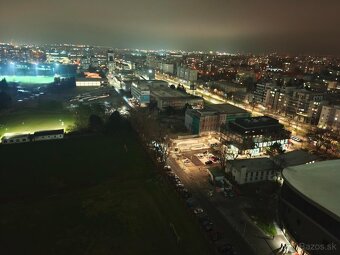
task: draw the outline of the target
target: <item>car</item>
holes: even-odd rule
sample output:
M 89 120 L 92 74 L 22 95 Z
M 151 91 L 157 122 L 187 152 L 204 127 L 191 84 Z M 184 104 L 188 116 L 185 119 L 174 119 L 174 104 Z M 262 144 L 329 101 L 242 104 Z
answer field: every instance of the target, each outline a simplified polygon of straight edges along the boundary
M 299 138 L 295 136 L 291 136 L 291 139 L 297 142 L 301 142 L 303 141 Z
M 167 173 L 166 174 L 170 177 L 175 177 L 175 173 L 171 171 L 167 171 Z
M 176 183 L 176 187 L 183 187 L 185 186 L 181 183 Z
M 167 171 L 171 171 L 171 167 L 169 165 L 165 165 L 167 166 L 164 166 L 164 169 Z
M 210 160 L 209 160 L 205 162 L 205 165 L 210 165 L 214 163 Z
M 202 208 L 195 208 L 194 210 L 194 214 L 200 214 L 204 212 Z

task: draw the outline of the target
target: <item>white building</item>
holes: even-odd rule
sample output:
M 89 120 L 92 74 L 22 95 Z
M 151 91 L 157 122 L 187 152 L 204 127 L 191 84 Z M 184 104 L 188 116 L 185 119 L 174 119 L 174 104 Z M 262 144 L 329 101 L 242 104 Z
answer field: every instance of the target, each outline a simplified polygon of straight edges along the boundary
M 64 137 L 64 130 L 62 129 L 58 129 L 60 130 L 53 130 L 39 131 L 34 133 L 32 141 L 37 141 L 50 140 L 63 139 Z
M 143 81 L 133 81 L 131 87 L 131 93 L 134 98 L 138 101 L 140 105 L 144 106 L 150 103 L 150 89 L 148 85 Z
M 15 134 L 11 135 L 6 135 L 1 138 L 1 142 L 4 144 L 22 143 L 29 142 L 30 140 L 30 135 L 28 134 Z
M 106 79 L 100 78 L 77 78 L 76 81 L 76 86 L 79 87 L 97 87 L 105 84 L 106 83 L 107 83 Z
M 233 160 L 228 162 L 226 168 L 226 173 L 230 173 L 238 184 L 253 183 L 263 181 L 271 181 L 275 179 L 277 168 L 273 161 L 269 158 L 257 158 L 255 159 L 247 159 Z

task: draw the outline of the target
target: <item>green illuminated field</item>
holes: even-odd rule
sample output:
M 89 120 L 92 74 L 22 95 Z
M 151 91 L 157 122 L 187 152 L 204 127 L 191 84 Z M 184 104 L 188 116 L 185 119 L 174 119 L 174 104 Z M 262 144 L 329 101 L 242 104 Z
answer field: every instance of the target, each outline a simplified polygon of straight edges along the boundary
M 5 78 L 7 82 L 16 82 L 25 85 L 25 84 L 36 85 L 38 86 L 39 85 L 52 83 L 54 81 L 54 77 L 52 76 L 22 76 L 10 75 L 6 75 L 4 76 L 0 76 L 0 80 L 3 80 L 1 79 Z
M 66 129 L 72 125 L 74 121 L 72 114 L 69 112 L 61 110 L 55 111 L 41 111 L 34 109 L 36 110 L 24 110 L 4 115 L 6 116 L 0 116 L 0 137 L 7 133 L 18 133 L 33 132 L 42 130 L 61 129 Z

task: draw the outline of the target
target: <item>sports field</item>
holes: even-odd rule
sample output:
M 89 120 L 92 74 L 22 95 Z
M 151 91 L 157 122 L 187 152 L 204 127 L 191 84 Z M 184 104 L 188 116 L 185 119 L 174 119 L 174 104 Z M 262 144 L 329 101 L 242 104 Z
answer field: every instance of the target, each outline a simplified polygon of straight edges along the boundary
M 129 129 L 114 136 L 95 136 L 67 139 L 60 141 L 7 145 L 0 145 L 1 164 L 0 193 L 0 235 L 1 242 L 0 253 L 9 255 L 14 254 L 71 254 L 75 255 L 92 254 L 197 254 L 212 254 L 196 222 L 172 188 L 157 175 L 144 151 L 136 142 L 135 136 Z
M 40 86 L 45 84 L 49 84 L 53 82 L 54 82 L 54 76 L 29 76 L 11 75 L 0 75 L 0 79 L 1 81 L 4 77 L 5 78 L 7 82 L 13 82 L 20 83 L 21 85 Z
M 50 110 L 28 109 L 17 110 L 17 111 L 6 114 L 0 115 L 0 137 L 7 133 L 18 133 L 33 132 L 41 130 L 62 129 L 66 129 L 73 125 L 74 120 L 73 115 L 69 112 L 61 109 L 59 110 Z

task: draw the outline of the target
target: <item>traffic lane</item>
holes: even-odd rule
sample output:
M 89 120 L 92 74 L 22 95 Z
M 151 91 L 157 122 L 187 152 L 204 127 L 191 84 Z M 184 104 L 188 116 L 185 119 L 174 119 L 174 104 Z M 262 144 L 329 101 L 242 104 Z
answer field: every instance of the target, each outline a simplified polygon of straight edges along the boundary
M 202 178 L 197 178 L 201 180 L 195 180 L 193 174 L 186 174 L 177 164 L 173 159 L 170 159 L 169 165 L 171 166 L 174 171 L 179 177 L 185 186 L 192 194 L 195 199 L 199 202 L 202 207 L 207 213 L 212 220 L 216 228 L 224 233 L 228 240 L 228 243 L 230 243 L 234 246 L 236 251 L 240 254 L 245 254 L 250 255 L 255 254 L 248 245 L 243 239 L 238 232 L 236 232 L 219 211 L 213 204 L 201 189 L 205 188 L 207 181 L 203 181 Z M 205 175 L 201 170 L 200 176 L 204 178 L 205 176 L 208 180 L 208 174 Z

